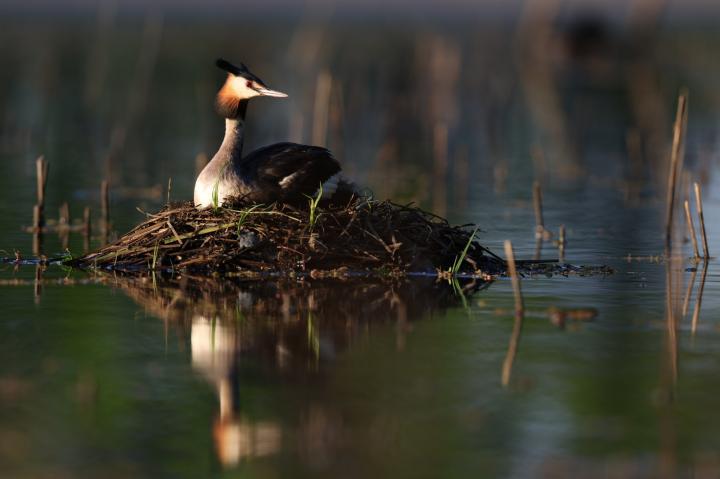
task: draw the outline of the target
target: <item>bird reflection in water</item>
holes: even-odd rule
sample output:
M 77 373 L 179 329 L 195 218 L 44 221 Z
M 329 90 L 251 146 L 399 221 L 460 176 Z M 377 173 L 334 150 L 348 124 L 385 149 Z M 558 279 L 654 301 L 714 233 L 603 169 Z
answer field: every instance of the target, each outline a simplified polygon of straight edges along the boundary
M 306 280 L 252 281 L 184 277 L 165 280 L 137 277 L 113 278 L 111 282 L 149 312 L 176 330 L 181 337 L 190 339 L 193 369 L 214 386 L 219 402 L 219 411 L 214 421 L 213 436 L 220 462 L 228 468 L 250 459 L 267 457 L 289 448 L 298 449 L 309 462 L 320 463 L 333 456 L 332 452 L 343 445 L 346 434 L 341 413 L 330 406 L 310 401 L 302 406 L 292 426 L 278 417 L 255 418 L 243 410 L 241 378 L 251 364 L 262 368 L 264 380 L 310 377 L 318 379 L 329 363 L 383 324 L 395 325 L 397 349 L 403 350 L 413 321 L 462 303 L 461 298 L 446 282 L 438 282 L 433 278 L 401 279 L 379 279 L 357 278 Z M 463 294 L 471 294 L 483 284 L 465 286 Z
M 253 421 L 238 415 L 236 371 L 239 350 L 236 332 L 224 325 L 215 317 L 211 318 L 201 315 L 194 315 L 191 324 L 191 347 L 193 368 L 215 386 L 220 408 L 219 414 L 214 423 L 213 434 L 219 458 L 222 464 L 230 466 L 238 464 L 243 458 L 260 457 L 275 454 L 281 449 L 282 432 L 279 424 L 271 421 Z

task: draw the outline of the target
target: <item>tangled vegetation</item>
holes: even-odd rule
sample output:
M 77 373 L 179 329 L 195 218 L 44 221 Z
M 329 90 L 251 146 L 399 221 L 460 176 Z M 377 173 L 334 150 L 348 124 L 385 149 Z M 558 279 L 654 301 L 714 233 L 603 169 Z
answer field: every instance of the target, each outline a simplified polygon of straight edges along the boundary
M 305 208 L 284 204 L 227 206 L 198 210 L 189 202 L 169 205 L 156 214 L 146 214 L 148 219 L 114 242 L 95 252 L 73 260 L 71 264 L 83 268 L 110 268 L 123 271 L 144 270 L 180 270 L 259 273 L 268 272 L 288 273 L 292 272 L 371 271 L 391 274 L 418 271 L 445 274 L 470 273 L 482 276 L 504 272 L 504 261 L 474 240 L 476 232 L 464 227 L 452 226 L 444 219 L 414 206 L 355 197 L 345 206 L 321 206 L 313 198 Z

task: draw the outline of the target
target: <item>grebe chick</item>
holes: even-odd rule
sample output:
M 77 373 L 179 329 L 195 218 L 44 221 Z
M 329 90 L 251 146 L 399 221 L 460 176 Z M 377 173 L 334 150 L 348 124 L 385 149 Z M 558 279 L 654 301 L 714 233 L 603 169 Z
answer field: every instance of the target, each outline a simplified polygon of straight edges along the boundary
M 219 58 L 215 64 L 228 73 L 226 80 L 216 97 L 216 109 L 225 119 L 225 136 L 219 149 L 197 178 L 194 191 L 194 202 L 197 208 L 206 208 L 232 197 L 242 197 L 250 201 L 260 203 L 280 202 L 295 203 L 308 201 L 305 195 L 314 195 L 320 185 L 341 171 L 340 165 L 326 148 L 285 142 L 269 145 L 258 149 L 242 157 L 243 129 L 249 99 L 259 96 L 283 98 L 288 96 L 284 93 L 268 89 L 262 80 L 253 74 L 241 63 L 239 67 Z

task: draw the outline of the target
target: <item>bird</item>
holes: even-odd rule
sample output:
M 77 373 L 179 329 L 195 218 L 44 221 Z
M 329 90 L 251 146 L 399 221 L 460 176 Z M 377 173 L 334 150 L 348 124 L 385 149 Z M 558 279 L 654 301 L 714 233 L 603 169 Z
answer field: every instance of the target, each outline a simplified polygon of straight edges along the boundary
M 199 209 L 218 206 L 236 199 L 256 203 L 306 203 L 309 196 L 316 196 L 321 187 L 326 195 L 342 190 L 348 192 L 352 190 L 352 184 L 339 176 L 341 166 L 329 150 L 323 147 L 284 142 L 268 145 L 242 156 L 243 134 L 249 100 L 256 97 L 287 98 L 287 94 L 267 88 L 265 83 L 242 63 L 238 66 L 221 58 L 216 61 L 216 66 L 228 73 L 225 82 L 216 95 L 215 107 L 217 112 L 225 118 L 225 131 L 224 138 L 217 152 L 197 177 L 194 190 L 194 205 Z

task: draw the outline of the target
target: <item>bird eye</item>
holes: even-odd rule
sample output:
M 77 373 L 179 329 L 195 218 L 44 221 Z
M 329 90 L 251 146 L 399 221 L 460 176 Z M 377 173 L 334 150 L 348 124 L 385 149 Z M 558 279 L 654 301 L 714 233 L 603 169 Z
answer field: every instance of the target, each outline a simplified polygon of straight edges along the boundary
M 252 81 L 248 80 L 247 79 L 246 86 L 248 88 L 252 88 Z

